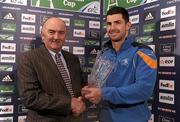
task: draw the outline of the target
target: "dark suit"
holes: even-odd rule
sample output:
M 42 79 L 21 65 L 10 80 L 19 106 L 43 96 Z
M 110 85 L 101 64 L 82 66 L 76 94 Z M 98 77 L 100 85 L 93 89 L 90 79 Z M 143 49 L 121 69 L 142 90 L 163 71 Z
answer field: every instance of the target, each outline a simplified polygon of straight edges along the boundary
M 18 79 L 19 92 L 23 102 L 25 106 L 29 109 L 27 121 L 30 122 L 70 122 L 78 118 L 72 116 L 71 111 L 70 105 L 71 99 L 70 95 L 67 89 L 59 71 L 51 55 L 47 49 L 43 46 L 41 47 L 33 50 L 22 54 L 19 60 L 17 65 Z M 76 97 L 80 96 L 81 85 L 82 81 L 82 74 L 79 61 L 77 57 L 77 56 L 74 55 L 62 50 L 62 53 L 66 61 L 69 71 L 72 82 L 73 91 L 74 91 Z

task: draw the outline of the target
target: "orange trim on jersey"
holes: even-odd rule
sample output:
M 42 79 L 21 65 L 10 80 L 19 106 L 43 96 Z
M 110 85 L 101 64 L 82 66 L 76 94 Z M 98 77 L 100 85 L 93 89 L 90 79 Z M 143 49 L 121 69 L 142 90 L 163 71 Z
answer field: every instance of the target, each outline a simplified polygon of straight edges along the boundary
M 157 61 L 153 59 L 147 55 L 140 51 L 137 52 L 137 53 L 144 61 L 149 67 L 156 69 L 157 67 Z

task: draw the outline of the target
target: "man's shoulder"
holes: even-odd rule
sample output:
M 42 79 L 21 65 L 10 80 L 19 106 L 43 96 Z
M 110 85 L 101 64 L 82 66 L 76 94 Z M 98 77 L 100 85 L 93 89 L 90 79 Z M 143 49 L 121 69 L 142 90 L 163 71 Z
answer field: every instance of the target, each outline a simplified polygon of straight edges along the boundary
M 152 58 L 155 59 L 157 58 L 153 50 L 153 49 L 146 45 L 141 43 L 135 42 L 133 42 L 132 45 L 134 47 L 136 54 L 137 54 L 142 58 L 143 57 L 147 57 L 147 56 Z
M 153 51 L 152 48 L 151 48 L 148 46 L 142 43 L 134 42 L 133 41 L 132 46 L 138 49 L 139 50 L 148 50 Z
M 70 52 L 63 50 L 61 50 L 62 54 L 65 56 L 74 57 L 78 57 Z
M 63 55 L 63 56 L 67 62 L 77 62 L 78 61 L 79 63 L 79 59 L 78 56 L 75 55 L 70 52 L 63 50 L 61 50 L 61 51 Z
M 155 54 L 152 48 L 147 45 L 141 43 L 135 42 L 133 42 L 132 45 L 136 51 L 137 53 L 139 51 L 144 53 L 147 54 L 151 53 L 151 54 L 155 55 Z
M 41 47 L 37 48 L 35 48 L 29 51 L 28 51 L 21 53 L 21 56 L 26 56 L 30 57 L 33 56 L 34 58 L 35 55 L 39 55 L 43 53 L 45 49 Z

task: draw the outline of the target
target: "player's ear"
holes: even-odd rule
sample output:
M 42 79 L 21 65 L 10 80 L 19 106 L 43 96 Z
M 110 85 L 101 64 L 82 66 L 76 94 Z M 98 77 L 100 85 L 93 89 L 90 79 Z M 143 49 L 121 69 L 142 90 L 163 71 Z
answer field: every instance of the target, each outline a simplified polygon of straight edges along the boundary
M 127 22 L 126 25 L 126 30 L 128 31 L 131 27 L 132 26 L 131 22 Z

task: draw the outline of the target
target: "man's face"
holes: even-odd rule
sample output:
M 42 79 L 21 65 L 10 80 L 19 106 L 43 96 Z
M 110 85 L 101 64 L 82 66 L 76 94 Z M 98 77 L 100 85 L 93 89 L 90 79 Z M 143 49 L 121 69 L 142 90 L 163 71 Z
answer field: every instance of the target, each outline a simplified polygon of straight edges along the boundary
M 111 40 L 111 41 L 116 42 L 120 41 L 124 41 L 125 39 L 128 35 L 128 31 L 131 25 L 130 22 L 128 22 L 126 23 L 121 14 L 115 14 L 111 15 L 108 15 L 106 19 L 106 29 L 107 33 Z
M 66 26 L 64 22 L 61 20 L 57 18 L 51 18 L 45 22 L 42 28 L 41 36 L 46 48 L 53 51 L 57 53 L 58 52 L 60 51 L 65 42 L 67 30 L 66 31 Z

